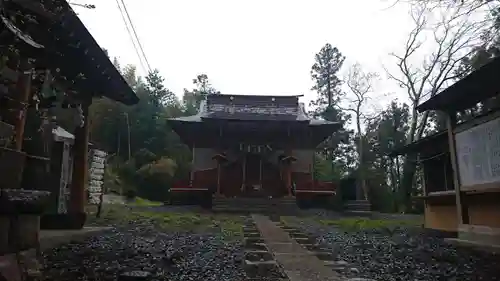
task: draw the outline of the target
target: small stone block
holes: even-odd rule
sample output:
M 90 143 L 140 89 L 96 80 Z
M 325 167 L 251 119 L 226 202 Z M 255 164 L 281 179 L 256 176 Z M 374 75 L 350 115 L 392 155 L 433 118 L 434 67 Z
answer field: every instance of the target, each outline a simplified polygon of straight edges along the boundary
M 264 240 L 261 238 L 247 238 L 243 239 L 245 240 L 245 245 L 253 244 L 258 243 L 264 243 Z
M 275 260 L 260 262 L 253 262 L 245 259 L 244 264 L 244 269 L 248 276 L 252 277 L 259 276 L 265 276 L 269 271 L 277 268 L 277 264 Z
M 118 281 L 147 281 L 151 279 L 151 275 L 149 272 L 143 271 L 132 271 L 123 273 L 118 277 Z
M 335 259 L 335 257 L 332 253 L 328 252 L 313 252 L 313 254 L 321 260 L 326 261 L 330 261 Z
M 273 258 L 272 254 L 267 251 L 257 250 L 251 250 L 253 251 L 249 251 L 245 252 L 245 260 L 253 261 L 253 262 L 257 261 L 261 261 L 260 262 L 273 260 Z
M 304 246 L 307 245 L 313 244 L 314 240 L 313 242 L 312 239 L 308 238 L 294 238 L 295 241 L 299 244 Z
M 245 245 L 245 249 L 246 248 L 249 250 L 267 251 L 269 250 L 265 244 L 266 243 L 251 243 L 253 244 L 249 244 Z
M 309 238 L 309 236 L 305 234 L 297 232 L 293 232 L 295 233 L 289 233 L 290 237 L 295 238 Z
M 248 238 L 260 238 L 261 236 L 262 235 L 258 232 L 247 232 L 249 233 L 244 233 L 244 236 Z
M 330 267 L 334 270 L 339 271 L 344 270 L 349 264 L 348 262 L 344 261 L 323 261 L 324 265 Z
M 243 229 L 244 232 L 256 232 L 259 230 L 255 227 L 244 226 Z

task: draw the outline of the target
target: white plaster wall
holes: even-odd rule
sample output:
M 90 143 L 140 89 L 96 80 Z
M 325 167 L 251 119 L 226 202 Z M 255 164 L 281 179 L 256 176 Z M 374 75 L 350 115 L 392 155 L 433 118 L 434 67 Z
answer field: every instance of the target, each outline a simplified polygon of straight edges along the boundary
M 312 167 L 314 150 L 292 150 L 292 155 L 298 160 L 292 164 L 292 171 L 295 172 L 310 172 Z

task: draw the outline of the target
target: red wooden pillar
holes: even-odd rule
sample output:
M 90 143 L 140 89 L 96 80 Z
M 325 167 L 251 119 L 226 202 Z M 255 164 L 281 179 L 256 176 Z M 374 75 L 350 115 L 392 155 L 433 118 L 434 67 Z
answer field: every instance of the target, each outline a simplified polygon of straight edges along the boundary
M 69 209 L 71 213 L 85 213 L 86 195 L 85 187 L 87 183 L 88 165 L 88 150 L 89 134 L 88 105 L 82 106 L 85 121 L 83 127 L 78 127 L 75 129 L 73 151 L 73 171 L 71 188 L 70 193 L 70 207 Z
M 292 155 L 292 150 L 290 149 L 286 149 L 284 155 L 282 159 L 282 163 L 284 171 L 284 180 L 286 188 L 287 188 L 288 196 L 292 196 L 292 171 L 291 166 L 293 162 L 295 159 Z
M 221 164 L 228 160 L 227 159 L 224 153 L 220 153 L 222 154 L 216 154 L 213 158 L 216 162 L 217 160 L 217 185 L 216 196 L 220 196 L 221 194 L 221 172 Z

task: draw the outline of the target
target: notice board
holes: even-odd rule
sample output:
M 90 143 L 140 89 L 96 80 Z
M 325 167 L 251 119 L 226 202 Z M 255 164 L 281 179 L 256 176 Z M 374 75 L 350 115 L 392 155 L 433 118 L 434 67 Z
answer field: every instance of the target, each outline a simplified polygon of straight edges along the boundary
M 484 123 L 464 131 L 460 132 L 455 135 L 456 144 L 457 160 L 459 169 L 461 186 L 468 186 L 496 182 L 500 182 L 500 119 L 494 119 L 494 120 Z

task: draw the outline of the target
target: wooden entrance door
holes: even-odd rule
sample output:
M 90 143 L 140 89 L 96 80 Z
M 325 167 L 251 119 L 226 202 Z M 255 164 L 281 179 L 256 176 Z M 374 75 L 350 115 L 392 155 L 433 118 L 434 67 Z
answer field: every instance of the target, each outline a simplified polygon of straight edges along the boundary
M 261 173 L 260 175 L 261 163 L 261 159 L 260 155 L 251 153 L 246 154 L 245 173 L 245 184 L 254 186 L 255 185 L 260 185 Z
M 225 163 L 225 164 L 221 166 L 221 177 L 220 181 L 221 187 L 221 193 L 228 197 L 239 196 L 241 192 L 241 187 L 243 175 L 242 170 L 242 161 L 236 161 L 234 162 Z

